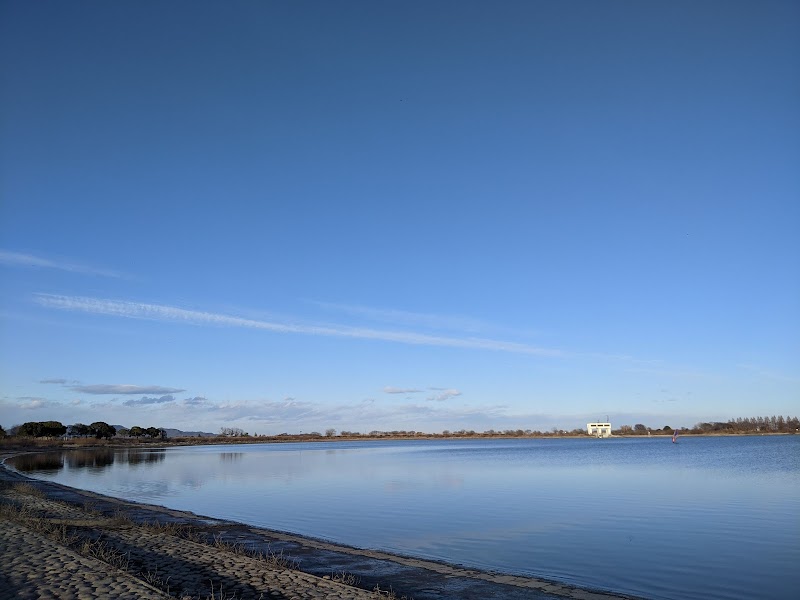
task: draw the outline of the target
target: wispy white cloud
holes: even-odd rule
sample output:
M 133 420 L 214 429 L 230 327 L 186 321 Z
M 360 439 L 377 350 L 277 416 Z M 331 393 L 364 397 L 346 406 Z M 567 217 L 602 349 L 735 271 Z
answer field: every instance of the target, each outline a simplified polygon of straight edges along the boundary
M 479 320 L 466 317 L 421 313 L 392 309 L 384 309 L 357 305 L 353 305 L 316 301 L 309 301 L 314 305 L 330 311 L 334 311 L 373 321 L 418 327 L 458 330 L 472 332 L 484 331 L 493 327 Z
M 39 381 L 39 383 L 46 384 L 62 384 L 62 385 L 67 383 L 67 379 L 59 378 L 54 378 L 50 379 L 44 379 Z
M 183 405 L 188 406 L 196 406 L 194 407 L 208 405 L 209 401 L 204 397 L 197 396 L 192 398 L 187 398 L 183 400 Z
M 18 407 L 25 410 L 33 410 L 51 408 L 59 405 L 59 403 L 51 401 L 45 398 L 24 396 L 16 398 L 19 400 Z
M 462 394 L 459 390 L 455 389 L 448 389 L 430 388 L 440 392 L 428 397 L 427 400 L 432 401 L 442 402 L 461 395 Z
M 596 353 L 587 355 L 588 356 L 598 358 L 604 358 L 616 361 L 623 365 L 625 372 L 632 373 L 670 377 L 692 378 L 699 379 L 707 379 L 718 377 L 712 372 L 679 365 L 671 365 L 659 360 L 649 360 L 637 359 L 632 357 L 611 355 L 605 356 Z
M 53 269 L 88 275 L 116 278 L 123 277 L 121 273 L 109 269 L 99 268 L 78 263 L 61 260 L 53 260 L 28 254 L 0 250 L 0 264 L 15 267 L 49 269 Z
M 520 343 L 485 338 L 467 337 L 439 336 L 410 331 L 393 331 L 335 325 L 311 325 L 251 319 L 216 313 L 184 309 L 173 306 L 75 296 L 35 294 L 35 301 L 43 307 L 129 318 L 183 323 L 199 325 L 212 325 L 258 329 L 279 333 L 288 333 L 330 337 L 338 337 L 386 341 L 414 345 L 418 345 L 489 350 L 551 357 L 564 356 L 560 350 L 536 347 Z
M 92 385 L 72 386 L 72 390 L 83 393 L 100 395 L 117 394 L 123 395 L 132 394 L 170 394 L 186 391 L 183 389 L 155 386 L 123 385 L 113 384 L 96 384 Z
M 422 390 L 410 388 L 398 388 L 390 386 L 385 386 L 383 392 L 389 394 L 410 394 L 421 393 Z
M 325 408 L 318 404 L 290 399 L 285 399 L 281 401 L 246 401 L 224 402 L 217 404 L 210 404 L 206 409 L 212 411 L 216 420 L 221 421 L 251 421 L 258 422 L 265 426 L 291 426 L 298 430 L 304 426 L 323 419 L 319 418 L 325 414 Z
M 140 399 L 130 399 L 123 402 L 123 405 L 128 406 L 140 406 L 175 402 L 176 398 L 172 394 L 159 397 L 150 397 L 144 396 Z

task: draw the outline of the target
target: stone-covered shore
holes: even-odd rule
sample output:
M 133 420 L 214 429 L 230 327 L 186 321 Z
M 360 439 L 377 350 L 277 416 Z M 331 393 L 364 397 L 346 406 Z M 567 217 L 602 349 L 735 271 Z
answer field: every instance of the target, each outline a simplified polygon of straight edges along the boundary
M 415 600 L 454 599 L 540 599 L 611 600 L 628 597 L 572 587 L 539 579 L 478 571 L 441 563 L 352 548 L 303 537 L 200 516 L 167 508 L 130 502 L 29 478 L 2 466 L 0 478 L 0 599 L 41 599 L 68 600 L 177 598 L 194 600 L 287 599 L 353 599 L 406 598 Z

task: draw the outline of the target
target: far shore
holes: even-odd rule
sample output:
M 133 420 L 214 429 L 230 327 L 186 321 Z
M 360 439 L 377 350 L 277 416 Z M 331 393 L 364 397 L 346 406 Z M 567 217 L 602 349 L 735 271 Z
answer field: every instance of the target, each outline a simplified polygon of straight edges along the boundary
M 0 439 L 0 451 L 12 452 L 17 451 L 32 451 L 52 449 L 87 449 L 95 447 L 111 448 L 115 447 L 124 448 L 132 447 L 139 448 L 175 446 L 244 444 L 283 443 L 322 443 L 362 441 L 366 442 L 381 441 L 448 441 L 452 440 L 571 439 L 598 440 L 597 436 L 591 436 L 585 433 L 581 434 L 568 433 L 534 435 L 530 434 L 514 435 L 498 434 L 440 434 L 390 435 L 351 435 L 318 436 L 310 434 L 284 434 L 273 436 L 223 436 L 219 435 L 153 438 L 114 437 L 110 439 L 82 438 L 34 438 L 11 436 Z M 714 432 L 694 433 L 687 431 L 679 431 L 679 439 L 702 437 L 737 437 L 798 435 L 799 432 Z M 654 431 L 649 434 L 613 434 L 605 439 L 672 438 L 673 431 Z

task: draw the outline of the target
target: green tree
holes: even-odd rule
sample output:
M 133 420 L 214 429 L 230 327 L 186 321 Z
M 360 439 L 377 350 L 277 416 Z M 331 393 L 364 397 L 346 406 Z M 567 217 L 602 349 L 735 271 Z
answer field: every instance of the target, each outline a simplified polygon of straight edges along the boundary
M 131 427 L 129 431 L 129 435 L 138 439 L 141 436 L 146 434 L 145 430 L 141 427 L 137 425 L 132 427 Z
M 57 421 L 47 421 L 45 422 L 26 422 L 19 426 L 17 431 L 17 435 L 29 437 L 58 437 L 65 434 L 67 429 L 64 425 Z
M 47 421 L 42 423 L 42 431 L 44 436 L 49 437 L 59 437 L 65 435 L 67 431 L 67 427 L 61 423 L 57 421 Z
M 2 426 L 1 424 L 0 427 L 0 439 L 1 439 L 7 436 L 6 432 Z
M 89 426 L 81 423 L 77 423 L 70 426 L 69 429 L 70 434 L 76 436 L 85 437 L 91 434 Z
M 104 422 L 95 422 L 91 424 L 90 423 L 89 428 L 92 434 L 98 439 L 102 439 L 104 438 L 109 439 L 116 434 L 116 429 L 112 426 Z
M 41 437 L 41 424 L 38 422 L 26 422 L 18 426 L 17 431 L 17 436 L 30 437 Z

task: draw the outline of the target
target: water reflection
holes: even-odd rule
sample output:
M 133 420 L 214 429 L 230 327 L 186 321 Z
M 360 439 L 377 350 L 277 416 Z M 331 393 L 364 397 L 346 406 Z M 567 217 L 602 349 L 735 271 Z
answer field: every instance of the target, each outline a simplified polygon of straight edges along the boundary
M 157 449 L 149 449 L 145 450 L 135 449 L 129 449 L 122 451 L 125 455 L 118 455 L 123 463 L 127 463 L 133 465 L 153 463 L 158 463 L 164 461 L 166 457 L 166 449 L 162 448 Z
M 46 452 L 48 453 L 24 455 L 9 460 L 8 463 L 19 471 L 27 472 L 31 472 L 35 471 L 44 474 L 52 474 L 62 469 L 64 465 L 64 460 L 63 453 L 59 452 Z
M 220 460 L 223 462 L 233 462 L 241 460 L 243 456 L 244 452 L 221 452 L 220 455 Z
M 101 450 L 77 450 L 69 452 L 65 456 L 66 465 L 71 469 L 85 469 L 100 470 L 114 464 L 115 458 L 114 451 L 103 449 Z
M 90 472 L 101 472 L 115 464 L 119 464 L 136 466 L 142 464 L 152 464 L 164 461 L 166 454 L 166 449 L 86 449 L 23 455 L 9 459 L 8 464 L 21 472 L 43 474 L 54 474 L 63 469 L 86 470 Z

